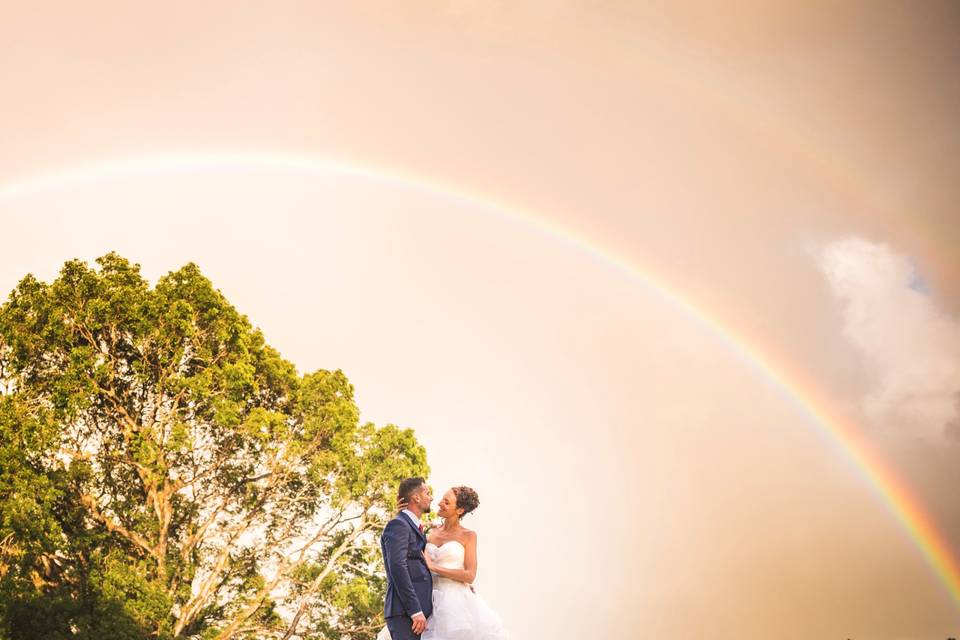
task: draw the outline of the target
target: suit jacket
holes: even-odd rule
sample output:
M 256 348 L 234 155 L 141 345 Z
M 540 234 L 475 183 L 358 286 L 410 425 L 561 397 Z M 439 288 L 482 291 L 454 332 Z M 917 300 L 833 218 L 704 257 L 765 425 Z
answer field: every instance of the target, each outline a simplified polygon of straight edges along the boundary
M 388 580 L 384 611 L 385 617 L 400 616 L 413 617 L 411 616 L 421 610 L 428 619 L 433 613 L 432 593 L 433 587 L 432 576 L 422 555 L 426 545 L 426 538 L 405 514 L 400 513 L 387 524 L 380 538 L 382 552 Z

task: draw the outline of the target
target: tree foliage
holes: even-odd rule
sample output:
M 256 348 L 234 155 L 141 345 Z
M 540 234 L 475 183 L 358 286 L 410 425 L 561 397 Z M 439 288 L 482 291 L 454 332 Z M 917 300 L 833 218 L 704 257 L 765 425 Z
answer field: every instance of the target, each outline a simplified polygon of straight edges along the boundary
M 361 424 L 351 385 L 341 370 L 299 374 L 191 263 L 149 285 L 135 265 L 112 253 L 97 260 L 98 268 L 79 261 L 69 261 L 51 284 L 27 275 L 0 309 L 0 638 L 372 638 L 379 627 L 383 588 L 375 535 L 393 504 L 393 489 L 402 477 L 427 474 L 426 455 L 410 430 Z

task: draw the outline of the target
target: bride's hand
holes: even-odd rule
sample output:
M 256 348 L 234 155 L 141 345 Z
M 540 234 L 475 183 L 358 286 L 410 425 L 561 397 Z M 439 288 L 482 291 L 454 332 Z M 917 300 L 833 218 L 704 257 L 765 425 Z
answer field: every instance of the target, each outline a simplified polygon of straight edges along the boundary
M 397 511 L 401 511 L 407 508 L 409 504 L 403 497 L 399 497 L 397 500 Z
M 425 552 L 421 552 L 423 556 L 428 569 L 432 573 L 436 573 L 434 564 L 429 555 Z

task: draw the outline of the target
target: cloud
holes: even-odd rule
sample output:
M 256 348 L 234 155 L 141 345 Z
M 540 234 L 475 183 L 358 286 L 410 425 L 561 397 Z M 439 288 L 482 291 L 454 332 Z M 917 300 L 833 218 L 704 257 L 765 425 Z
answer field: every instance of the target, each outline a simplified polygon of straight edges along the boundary
M 859 238 L 849 238 L 826 245 L 817 253 L 817 261 L 834 294 L 842 304 L 843 333 L 863 356 L 870 389 L 863 401 L 863 410 L 869 419 L 880 426 L 926 438 L 960 437 L 960 322 L 940 309 L 911 260 L 888 247 Z
M 956 392 L 954 395 L 954 406 L 955 410 L 953 419 L 948 422 L 945 429 L 946 434 L 953 439 L 960 441 L 960 392 Z

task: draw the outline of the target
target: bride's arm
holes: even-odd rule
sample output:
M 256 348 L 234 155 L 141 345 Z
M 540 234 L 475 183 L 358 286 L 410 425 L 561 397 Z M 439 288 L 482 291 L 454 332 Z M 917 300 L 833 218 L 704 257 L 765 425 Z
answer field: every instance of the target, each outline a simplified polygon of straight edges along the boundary
M 428 566 L 432 572 L 440 576 L 469 584 L 472 584 L 476 577 L 477 569 L 477 539 L 476 532 L 466 532 L 464 544 L 465 551 L 464 564 L 464 569 L 449 569 L 434 565 L 427 555 Z

